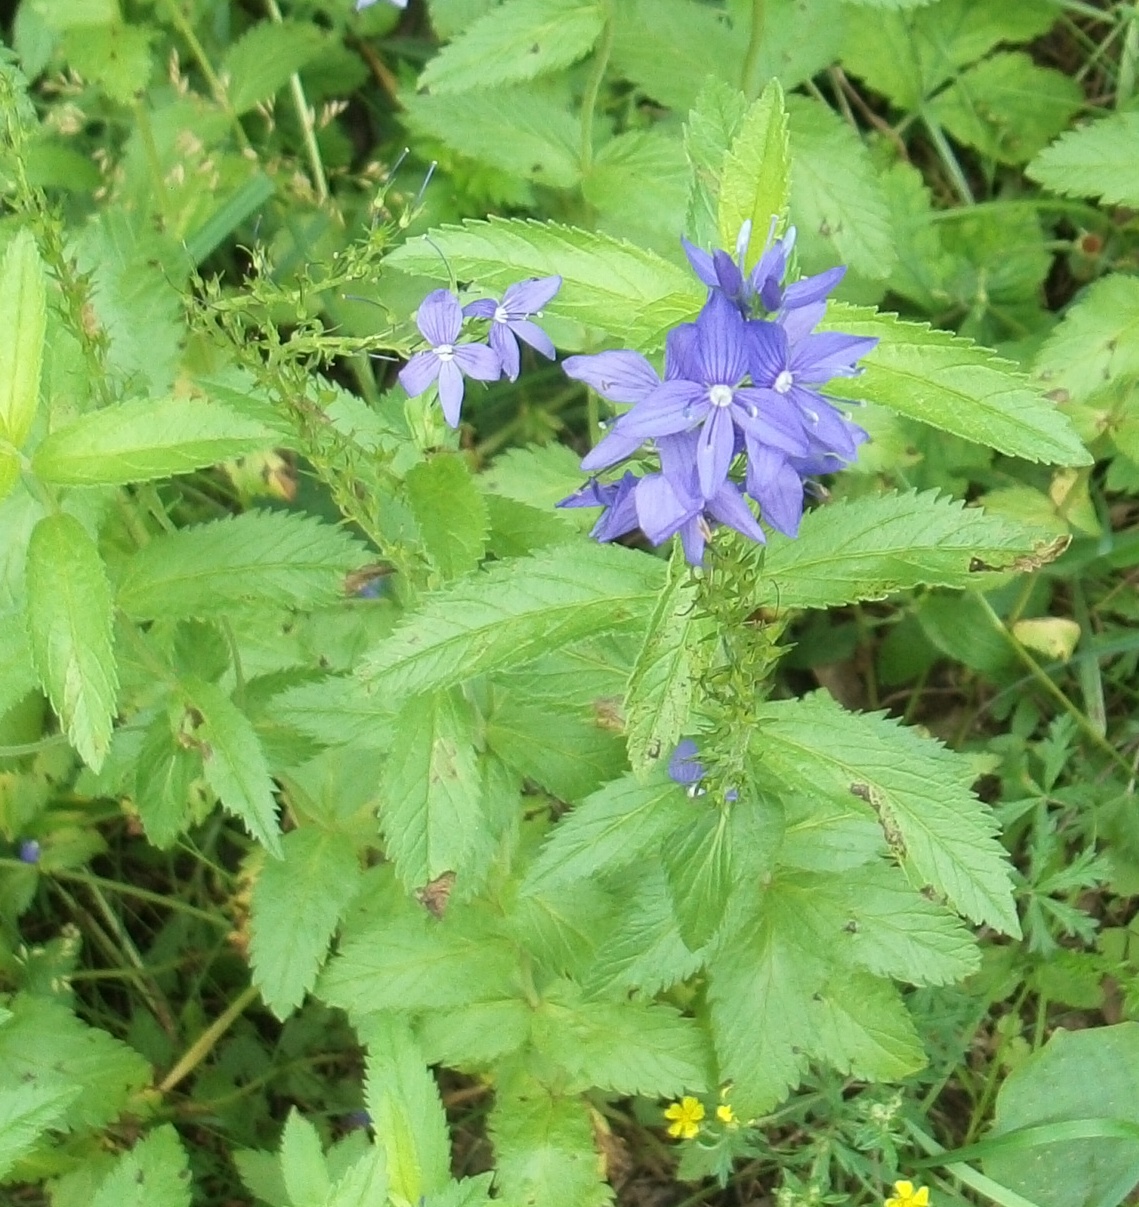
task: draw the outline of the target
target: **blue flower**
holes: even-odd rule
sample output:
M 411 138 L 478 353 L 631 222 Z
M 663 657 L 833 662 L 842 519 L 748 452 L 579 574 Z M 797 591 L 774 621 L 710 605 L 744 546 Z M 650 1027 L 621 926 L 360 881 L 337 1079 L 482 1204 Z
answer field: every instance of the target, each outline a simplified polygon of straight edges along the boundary
M 670 759 L 668 767 L 668 774 L 676 783 L 688 786 L 689 795 L 694 796 L 702 795 L 704 790 L 699 787 L 700 781 L 706 776 L 706 769 L 703 763 L 699 761 L 697 744 L 692 738 L 684 738 L 679 742 Z M 729 787 L 724 793 L 724 799 L 729 802 L 735 802 L 738 798 L 738 790 Z
M 463 321 L 463 311 L 457 298 L 449 290 L 439 289 L 428 295 L 417 312 L 416 320 L 419 330 L 430 345 L 429 350 L 416 353 L 398 375 L 400 383 L 411 398 L 421 394 L 437 379 L 440 401 L 447 423 L 453 428 L 458 426 L 464 391 L 464 375 L 481 381 L 496 381 L 501 376 L 502 364 L 498 353 L 483 343 L 457 343 Z
M 18 856 L 21 861 L 27 864 L 33 865 L 39 862 L 41 854 L 41 845 L 36 839 L 25 839 L 20 842 L 18 850 Z
M 475 301 L 462 308 L 465 316 L 491 319 L 489 344 L 499 355 L 505 375 L 512 381 L 517 379 L 520 367 L 519 338 L 551 360 L 555 357 L 554 345 L 545 332 L 530 320 L 555 296 L 563 281 L 559 275 L 525 280 L 507 287 L 500 304 L 489 298 Z

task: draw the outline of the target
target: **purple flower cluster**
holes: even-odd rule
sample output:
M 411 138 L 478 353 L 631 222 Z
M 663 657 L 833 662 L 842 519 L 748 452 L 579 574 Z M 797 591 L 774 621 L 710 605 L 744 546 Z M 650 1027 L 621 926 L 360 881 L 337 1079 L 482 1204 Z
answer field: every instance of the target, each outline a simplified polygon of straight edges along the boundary
M 563 280 L 559 275 L 528 280 L 509 286 L 500 302 L 485 298 L 462 306 L 457 296 L 446 288 L 434 291 L 423 301 L 416 315 L 418 329 L 430 347 L 414 355 L 398 375 L 400 383 L 411 398 L 421 394 L 436 382 L 445 419 L 452 428 L 458 426 L 465 386 L 464 377 L 494 382 L 504 375 L 513 382 L 520 371 L 520 339 L 551 360 L 555 355 L 554 345 L 544 331 L 532 320 L 557 292 Z M 488 343 L 459 341 L 465 318 L 490 321 Z
M 826 297 L 846 271 L 841 267 L 785 286 L 783 282 L 795 234 L 772 240 L 750 273 L 744 269 L 751 224 L 744 224 L 734 259 L 722 249 L 710 254 L 684 241 L 688 261 L 710 294 L 695 322 L 679 324 L 667 336 L 663 381 L 646 358 L 630 350 L 569 357 L 562 366 L 570 377 L 585 382 L 610 402 L 633 404 L 582 462 L 582 469 L 595 473 L 616 465 L 651 440 L 660 460 L 660 471 L 639 477 L 628 471 L 617 483 L 593 480 L 559 506 L 603 506 L 605 510 L 592 531 L 596 540 L 609 541 L 639 527 L 654 545 L 679 532 L 688 562 L 701 565 L 712 521 L 719 521 L 761 543 L 766 539 L 744 496 L 754 499 L 766 524 L 789 536 L 796 536 L 803 509 L 804 479 L 848 464 L 867 436 L 819 392 L 827 380 L 859 373 L 856 362 L 875 347 L 877 340 L 813 330 L 825 312 Z M 728 475 L 739 454 L 747 454 L 743 488 Z

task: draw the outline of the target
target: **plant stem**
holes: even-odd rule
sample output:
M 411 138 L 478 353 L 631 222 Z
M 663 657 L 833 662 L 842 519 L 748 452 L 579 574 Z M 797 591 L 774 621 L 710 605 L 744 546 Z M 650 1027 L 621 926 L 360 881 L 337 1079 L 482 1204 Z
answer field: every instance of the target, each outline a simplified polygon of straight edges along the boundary
M 329 191 L 321 154 L 315 135 L 315 113 L 309 107 L 299 74 L 295 72 L 290 76 L 290 90 L 299 121 L 312 175 L 318 203 L 322 204 L 328 199 Z M 266 8 L 272 20 L 277 23 L 283 23 L 283 18 L 276 0 L 265 0 Z
M 604 0 L 605 22 L 583 94 L 581 116 L 580 165 L 583 177 L 588 174 L 592 166 L 593 148 L 593 128 L 596 106 L 613 47 L 615 34 L 615 24 L 612 0 Z
M 1135 88 L 1136 72 L 1136 63 L 1139 58 L 1139 0 L 1136 0 L 1129 13 L 1124 19 L 1126 24 L 1117 80 L 1115 103 L 1117 109 L 1123 108 L 1129 100 Z
M 959 163 L 940 126 L 934 119 L 923 113 L 922 120 L 938 154 L 941 159 L 954 186 L 965 205 L 971 206 L 975 204 L 975 198 Z
M 258 996 L 258 989 L 250 984 L 227 1008 L 190 1046 L 158 1086 L 160 1093 L 168 1093 L 190 1074 L 210 1053 L 225 1033 Z
M 754 99 L 759 90 L 757 77 L 759 69 L 765 29 L 765 0 L 752 0 L 751 28 L 741 73 L 741 89 L 749 100 Z

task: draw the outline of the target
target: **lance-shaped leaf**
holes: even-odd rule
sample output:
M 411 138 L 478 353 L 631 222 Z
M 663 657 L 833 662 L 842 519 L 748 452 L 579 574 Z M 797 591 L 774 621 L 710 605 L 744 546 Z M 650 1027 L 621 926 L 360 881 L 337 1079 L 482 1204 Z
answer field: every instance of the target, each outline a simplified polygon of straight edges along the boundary
M 85 415 L 47 437 L 32 456 L 35 473 L 49 482 L 68 485 L 115 485 L 151 480 L 194 470 L 271 447 L 279 437 L 277 433 L 251 418 L 205 398 L 169 398 L 119 403 Z
M 485 553 L 488 524 L 487 506 L 483 495 L 477 487 L 464 458 L 452 453 L 442 453 L 413 467 L 407 474 L 405 486 L 421 539 L 429 557 L 445 580 L 455 578 L 475 568 Z
M 1025 170 L 1030 177 L 1050 190 L 1067 196 L 1098 197 L 1106 204 L 1139 206 L 1139 112 L 1131 110 L 1116 113 L 1064 134 L 1037 155 Z
M 734 248 L 744 222 L 751 223 L 752 239 L 745 264 L 749 270 L 762 254 L 765 239 L 773 218 L 782 218 L 786 211 L 790 185 L 790 170 L 787 116 L 782 89 L 777 80 L 772 80 L 744 116 L 724 158 L 719 196 L 718 225 L 721 245 L 729 250 Z
M 60 1124 L 67 1108 L 80 1092 L 80 1086 L 63 1084 L 23 1085 L 0 1088 L 0 1178 L 4 1178 L 18 1161 L 28 1153 L 47 1130 Z
M 0 437 L 19 447 L 27 436 L 37 408 L 46 328 L 46 285 L 43 267 L 34 238 L 27 230 L 20 230 L 11 238 L 0 266 L 0 331 L 5 332 L 0 342 Z M 0 465 L 0 498 L 4 494 L 3 469 Z
M 320 1137 L 314 1125 L 294 1107 L 289 1113 L 281 1136 L 280 1161 L 282 1179 L 291 1204 L 304 1203 L 325 1204 L 331 1189 L 331 1181 Z
M 813 995 L 807 1007 L 811 1023 L 810 1049 L 812 1056 L 829 1064 L 844 1074 L 871 1081 L 897 1080 L 922 1068 L 926 1062 L 925 1053 L 913 1022 L 898 990 L 888 982 L 858 970 L 846 970 Z
M 174 1127 L 168 1123 L 147 1134 L 131 1151 L 120 1156 L 110 1174 L 105 1178 L 91 1201 L 91 1207 L 191 1207 L 191 1185 L 188 1159 Z
M 1090 465 L 1092 457 L 1082 445 L 1069 419 L 1029 383 L 1012 362 L 953 334 L 864 308 L 831 302 L 822 326 L 826 329 L 879 338 L 879 346 L 862 361 L 867 371 L 862 376 L 833 380 L 827 388 L 828 393 L 843 398 L 875 402 L 904 415 L 1007 454 L 1031 460 L 1068 465 Z
M 76 518 L 62 513 L 42 518 L 33 529 L 27 552 L 27 621 L 33 663 L 41 683 L 63 725 L 71 744 L 89 766 L 98 771 L 107 753 L 114 720 L 118 683 L 113 647 L 113 603 L 105 569 L 93 539 Z

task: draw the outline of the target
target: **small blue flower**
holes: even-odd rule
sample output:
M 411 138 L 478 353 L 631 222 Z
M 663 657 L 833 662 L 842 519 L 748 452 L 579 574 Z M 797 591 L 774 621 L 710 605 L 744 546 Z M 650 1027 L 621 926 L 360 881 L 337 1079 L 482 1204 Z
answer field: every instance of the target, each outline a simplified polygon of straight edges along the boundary
M 500 303 L 488 298 L 475 301 L 462 308 L 465 316 L 491 319 L 489 344 L 499 355 L 505 375 L 512 381 L 517 379 L 520 368 L 520 352 L 518 340 L 522 340 L 552 361 L 556 355 L 553 343 L 542 329 L 530 320 L 555 296 L 562 284 L 561 276 L 549 276 L 516 283 L 507 288 Z
M 41 845 L 36 839 L 25 839 L 20 842 L 18 850 L 18 856 L 21 861 L 27 864 L 33 865 L 39 862 L 41 854 Z
M 437 380 L 440 402 L 447 422 L 453 429 L 458 425 L 464 393 L 464 375 L 481 381 L 495 381 L 501 377 L 502 364 L 498 353 L 483 343 L 457 343 L 463 321 L 463 311 L 457 298 L 449 290 L 439 289 L 428 295 L 417 312 L 416 320 L 419 330 L 430 345 L 430 349 L 415 354 L 399 374 L 399 381 L 410 397 L 418 396 Z
M 684 738 L 678 744 L 669 761 L 668 774 L 676 783 L 687 786 L 689 796 L 702 796 L 705 791 L 698 786 L 706 774 L 706 769 L 698 756 L 698 746 L 692 738 Z M 738 800 L 738 790 L 729 787 L 724 793 L 724 799 L 730 803 Z

